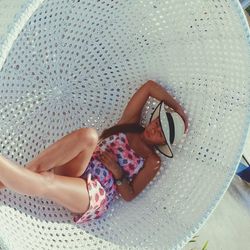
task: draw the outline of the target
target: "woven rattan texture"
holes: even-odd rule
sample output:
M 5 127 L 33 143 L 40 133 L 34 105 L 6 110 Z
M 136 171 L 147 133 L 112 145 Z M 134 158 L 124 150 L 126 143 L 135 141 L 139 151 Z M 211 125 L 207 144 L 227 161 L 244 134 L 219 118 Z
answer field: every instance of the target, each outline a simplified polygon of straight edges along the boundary
M 186 108 L 190 121 L 189 133 L 179 146 L 174 149 L 174 159 L 164 159 L 160 172 L 149 186 L 132 202 L 117 200 L 105 216 L 86 225 L 75 226 L 69 211 L 49 201 L 17 194 L 6 189 L 0 191 L 0 235 L 9 249 L 166 249 L 174 249 L 182 247 L 204 222 L 222 196 L 229 184 L 239 160 L 249 125 L 249 101 L 250 83 L 249 34 L 239 4 L 235 1 L 183 1 L 129 0 L 125 1 L 73 0 L 49 0 L 44 2 L 32 16 L 14 43 L 12 48 L 0 73 L 0 131 L 1 153 L 13 161 L 23 166 L 43 149 L 64 135 L 78 128 L 88 126 L 97 128 L 99 133 L 105 128 L 116 122 L 129 99 L 138 87 L 148 79 L 154 79 L 163 85 Z M 151 98 L 145 107 L 143 123 L 146 123 L 156 102 Z

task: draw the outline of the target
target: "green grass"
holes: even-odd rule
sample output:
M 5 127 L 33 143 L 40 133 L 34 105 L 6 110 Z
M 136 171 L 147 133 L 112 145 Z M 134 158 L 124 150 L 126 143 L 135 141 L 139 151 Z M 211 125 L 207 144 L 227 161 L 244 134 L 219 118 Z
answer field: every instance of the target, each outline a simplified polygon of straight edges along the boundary
M 250 5 L 247 9 L 246 7 L 246 10 L 250 16 Z

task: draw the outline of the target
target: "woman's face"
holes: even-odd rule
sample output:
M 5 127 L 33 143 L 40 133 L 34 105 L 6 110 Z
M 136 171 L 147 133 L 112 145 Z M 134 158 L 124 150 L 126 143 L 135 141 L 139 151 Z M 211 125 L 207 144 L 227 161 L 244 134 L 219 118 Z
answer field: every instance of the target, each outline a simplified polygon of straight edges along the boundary
M 146 142 L 151 145 L 161 145 L 166 144 L 165 138 L 160 125 L 159 117 L 149 123 L 145 128 L 145 129 L 143 133 L 143 137 Z

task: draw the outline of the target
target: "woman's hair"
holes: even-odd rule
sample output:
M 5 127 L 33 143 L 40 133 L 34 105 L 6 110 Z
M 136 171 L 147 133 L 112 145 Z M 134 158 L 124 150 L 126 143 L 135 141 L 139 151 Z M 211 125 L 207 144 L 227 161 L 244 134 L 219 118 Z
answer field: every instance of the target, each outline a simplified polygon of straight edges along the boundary
M 120 124 L 116 125 L 104 130 L 100 136 L 100 140 L 104 139 L 112 135 L 120 132 L 127 133 L 140 133 L 144 131 L 144 127 L 137 123 L 127 123 L 123 124 Z

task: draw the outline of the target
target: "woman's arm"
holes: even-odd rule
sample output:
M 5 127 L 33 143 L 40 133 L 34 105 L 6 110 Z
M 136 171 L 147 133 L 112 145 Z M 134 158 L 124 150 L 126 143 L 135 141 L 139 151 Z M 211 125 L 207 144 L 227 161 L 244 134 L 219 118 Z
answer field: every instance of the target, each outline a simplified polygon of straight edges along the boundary
M 157 154 L 153 153 L 152 152 L 145 160 L 144 165 L 143 167 L 130 183 L 129 182 L 128 180 L 123 181 L 122 185 L 117 185 L 117 190 L 125 201 L 130 201 L 134 199 L 147 185 L 154 177 L 158 171 L 160 167 L 160 158 Z M 123 175 L 123 172 L 116 162 L 113 155 L 112 154 L 104 151 L 101 157 L 101 160 L 104 164 L 112 173 L 115 179 L 121 179 Z
M 1 189 L 5 188 L 5 186 L 1 181 L 0 183 L 0 189 Z
M 159 170 L 160 168 L 161 163 L 159 155 L 153 154 L 146 158 L 144 164 L 144 166 L 129 184 L 127 181 L 128 185 L 129 195 L 127 195 L 126 188 L 128 188 L 124 185 L 117 186 L 118 191 L 121 195 L 124 200 L 129 201 L 133 200 L 136 196 L 140 194 L 155 176 Z
M 141 117 L 141 113 L 143 108 L 149 97 L 150 96 L 160 101 L 164 101 L 164 103 L 176 111 L 183 119 L 185 123 L 185 128 L 187 131 L 188 124 L 188 120 L 183 109 L 179 103 L 160 85 L 157 83 L 151 80 L 149 80 L 139 88 L 129 101 L 123 113 L 121 118 L 118 123 L 118 124 L 125 123 L 139 123 Z

